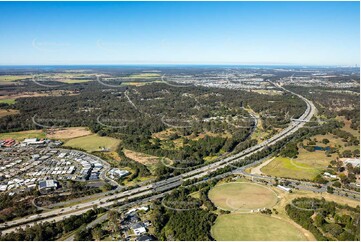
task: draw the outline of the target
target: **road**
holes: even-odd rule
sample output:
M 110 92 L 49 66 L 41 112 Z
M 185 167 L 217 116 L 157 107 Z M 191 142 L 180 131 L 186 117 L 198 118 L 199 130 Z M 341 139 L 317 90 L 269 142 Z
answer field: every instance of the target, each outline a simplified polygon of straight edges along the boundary
M 38 215 L 34 215 L 18 219 L 0 224 L 1 233 L 8 233 L 20 227 L 31 226 L 36 222 L 55 221 L 59 221 L 71 216 L 72 215 L 79 215 L 93 208 L 93 206 L 102 207 L 110 207 L 117 204 L 118 202 L 122 202 L 144 196 L 149 196 L 156 192 L 170 190 L 179 187 L 183 181 L 206 176 L 210 173 L 224 167 L 237 162 L 254 154 L 259 151 L 264 149 L 291 135 L 304 126 L 305 122 L 291 122 L 290 125 L 279 133 L 267 140 L 262 142 L 239 153 L 205 166 L 193 170 L 171 178 L 122 192 L 79 204 L 79 205 L 45 211 Z M 298 118 L 301 120 L 310 120 L 314 114 L 316 109 L 312 102 L 303 97 L 280 86 L 271 82 L 273 84 L 280 88 L 297 96 L 303 100 L 307 105 L 306 111 Z

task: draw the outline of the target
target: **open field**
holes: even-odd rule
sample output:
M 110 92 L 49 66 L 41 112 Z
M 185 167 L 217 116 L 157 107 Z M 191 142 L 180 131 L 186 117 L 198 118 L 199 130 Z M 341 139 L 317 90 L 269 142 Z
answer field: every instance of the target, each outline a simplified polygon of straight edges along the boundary
M 53 90 L 55 91 L 37 92 L 28 92 L 12 93 L 8 93 L 4 95 L 0 96 L 0 103 L 7 103 L 11 104 L 16 102 L 14 101 L 18 98 L 24 98 L 37 97 L 56 96 L 60 96 L 69 95 L 69 96 L 73 95 L 77 95 L 78 93 L 74 91 L 62 90 Z
M 11 115 L 14 115 L 19 113 L 19 110 L 11 109 L 6 109 L 8 110 L 4 109 L 0 109 L 0 118 L 3 117 Z
M 216 186 L 210 190 L 208 195 L 211 201 L 218 207 L 224 210 L 244 212 L 249 212 L 256 209 L 263 208 L 272 208 L 277 202 L 277 194 L 272 190 L 266 186 L 260 185 L 255 183 L 241 182 L 234 182 L 230 183 L 227 183 Z
M 0 75 L 0 83 L 10 83 L 18 80 L 22 80 L 27 78 L 31 78 L 31 76 L 29 75 Z
M 134 74 L 129 76 L 129 78 L 141 79 L 142 78 L 153 78 L 160 77 L 160 74 L 156 73 L 141 73 L 137 74 Z
M 0 103 L 13 104 L 16 102 L 15 99 L 11 98 L 6 98 L 4 99 L 0 99 Z
M 85 136 L 92 134 L 90 130 L 88 128 L 82 127 L 69 127 L 71 128 L 66 128 L 53 130 L 47 134 L 47 138 L 61 140 L 66 140 L 75 138 Z
M 233 214 L 222 215 L 218 217 L 211 230 L 213 238 L 220 241 L 231 241 L 240 240 L 244 241 L 265 240 L 270 240 L 268 241 L 277 240 L 307 240 L 302 231 L 292 224 L 288 222 L 268 215 L 256 214 Z
M 298 162 L 296 159 L 293 159 L 281 157 L 277 157 L 268 164 L 265 166 L 261 168 L 261 172 L 267 175 L 269 175 L 277 177 L 283 177 L 299 179 L 307 179 L 311 180 L 315 178 L 320 172 L 320 170 L 316 168 L 306 164 Z M 312 152 L 315 153 L 317 152 Z
M 66 80 L 61 80 L 60 82 L 69 84 L 82 83 L 93 81 L 94 80 L 86 79 L 64 79 Z
M 283 93 L 283 91 L 272 90 L 262 89 L 260 90 L 254 90 L 252 91 L 260 94 L 271 95 L 282 95 Z
M 315 240 L 313 234 L 299 225 L 289 218 L 285 210 L 285 206 L 290 203 L 293 199 L 301 197 L 315 198 L 319 199 L 323 198 L 329 201 L 333 201 L 340 204 L 346 204 L 352 207 L 355 207 L 359 205 L 359 201 L 345 197 L 342 197 L 327 193 L 315 193 L 311 191 L 298 190 L 294 190 L 290 193 L 277 189 L 278 202 L 272 207 L 272 211 L 277 211 L 277 213 L 273 212 L 271 216 L 258 213 L 242 213 L 232 212 L 226 215 L 219 215 L 211 231 L 213 237 L 217 240 Z M 223 183 L 226 184 L 233 184 L 231 183 Z
M 87 151 L 88 152 L 99 151 L 103 147 L 110 150 L 110 151 L 114 151 L 116 149 L 120 142 L 120 140 L 114 138 L 108 137 L 103 137 L 97 135 L 97 134 L 94 134 L 86 136 L 71 139 L 64 143 L 64 146 L 68 146 L 70 147 L 83 149 Z
M 30 130 L 28 131 L 13 132 L 7 133 L 0 133 L 0 139 L 12 138 L 16 140 L 17 141 L 22 141 L 27 138 L 46 138 L 46 134 L 41 130 Z
M 124 149 L 124 154 L 131 159 L 136 161 L 145 165 L 154 164 L 158 163 L 159 159 L 158 157 L 149 155 L 147 154 L 142 153 L 133 151 L 131 150 Z
M 146 85 L 152 82 L 122 82 L 122 85 L 131 86 L 135 86 L 137 87 Z

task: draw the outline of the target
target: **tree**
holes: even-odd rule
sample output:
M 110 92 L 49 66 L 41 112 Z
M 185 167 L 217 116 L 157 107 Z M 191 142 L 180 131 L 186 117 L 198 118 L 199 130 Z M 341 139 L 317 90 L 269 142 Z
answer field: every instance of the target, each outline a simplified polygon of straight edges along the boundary
M 96 241 L 100 241 L 103 236 L 103 232 L 101 228 L 99 226 L 95 227 L 94 229 L 92 229 L 91 233 L 93 237 Z
M 328 139 L 324 138 L 322 141 L 323 144 L 328 144 L 330 141 Z

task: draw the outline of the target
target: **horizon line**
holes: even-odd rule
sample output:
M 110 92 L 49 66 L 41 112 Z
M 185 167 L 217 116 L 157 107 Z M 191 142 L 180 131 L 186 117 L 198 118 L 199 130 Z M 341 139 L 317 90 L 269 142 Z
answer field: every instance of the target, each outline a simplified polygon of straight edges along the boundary
M 10 66 L 8 67 L 15 66 L 71 66 L 143 66 L 167 66 L 165 65 L 174 66 L 293 66 L 298 67 L 302 66 L 329 67 L 344 67 L 359 68 L 359 64 L 352 65 L 348 64 L 349 65 L 343 64 L 290 64 L 284 63 L 274 64 L 266 63 L 268 64 L 262 63 L 256 63 L 252 64 L 248 63 L 228 63 L 230 64 L 224 63 L 122 63 L 110 64 L 106 63 L 106 64 L 101 63 L 93 64 L 87 64 L 83 63 L 81 64 L 0 64 L 1 67 Z

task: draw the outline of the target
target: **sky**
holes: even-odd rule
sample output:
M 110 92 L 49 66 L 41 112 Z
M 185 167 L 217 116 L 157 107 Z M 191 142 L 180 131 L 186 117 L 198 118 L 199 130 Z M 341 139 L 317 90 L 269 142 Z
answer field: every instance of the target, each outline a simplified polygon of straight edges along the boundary
M 43 65 L 120 64 L 246 64 L 283 65 L 360 65 L 360 2 L 25 2 L 0 2 L 0 65 Z

